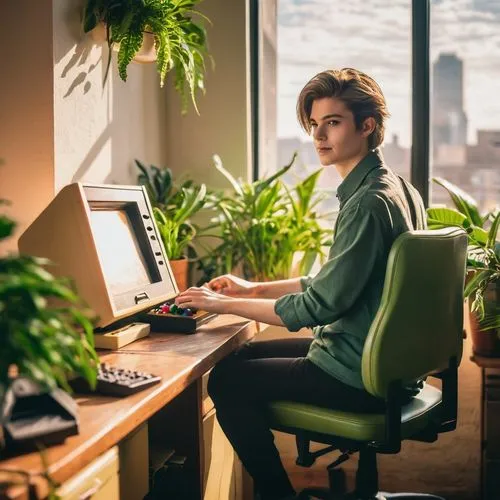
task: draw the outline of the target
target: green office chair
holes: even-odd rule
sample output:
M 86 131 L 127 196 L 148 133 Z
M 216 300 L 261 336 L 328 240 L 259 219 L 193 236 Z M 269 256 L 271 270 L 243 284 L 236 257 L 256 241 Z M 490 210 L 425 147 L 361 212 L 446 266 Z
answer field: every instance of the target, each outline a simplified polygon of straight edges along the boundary
M 390 252 L 381 304 L 367 337 L 362 358 L 362 375 L 365 388 L 370 394 L 386 399 L 386 411 L 382 414 L 356 413 L 332 410 L 288 401 L 276 401 L 270 405 L 270 416 L 273 429 L 296 435 L 298 454 L 297 465 L 311 466 L 317 457 L 334 450 L 340 450 L 340 455 L 329 467 L 330 490 L 307 489 L 300 494 L 322 498 L 335 498 L 346 490 L 342 470 L 337 467 L 355 452 L 360 452 L 355 492 L 342 498 L 361 500 L 386 499 L 411 500 L 423 499 L 444 500 L 434 495 L 404 493 L 396 494 L 378 493 L 377 453 L 399 453 L 403 439 L 431 442 L 437 440 L 438 434 L 456 429 L 457 414 L 457 368 L 462 355 L 463 309 L 463 293 L 466 259 L 467 237 L 465 232 L 455 227 L 432 231 L 410 231 L 398 237 Z M 402 386 L 409 382 L 433 376 L 441 379 L 441 390 L 427 384 L 411 402 L 402 406 L 398 399 Z M 314 452 L 309 451 L 309 441 L 328 444 L 327 448 Z

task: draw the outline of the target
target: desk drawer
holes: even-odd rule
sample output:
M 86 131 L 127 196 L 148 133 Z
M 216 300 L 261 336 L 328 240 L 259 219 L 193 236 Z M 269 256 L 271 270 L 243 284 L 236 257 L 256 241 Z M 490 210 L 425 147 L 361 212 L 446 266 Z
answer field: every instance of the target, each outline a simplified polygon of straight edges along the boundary
M 114 447 L 94 461 L 71 479 L 67 481 L 59 488 L 57 493 L 62 500 L 119 500 L 118 452 L 118 448 Z

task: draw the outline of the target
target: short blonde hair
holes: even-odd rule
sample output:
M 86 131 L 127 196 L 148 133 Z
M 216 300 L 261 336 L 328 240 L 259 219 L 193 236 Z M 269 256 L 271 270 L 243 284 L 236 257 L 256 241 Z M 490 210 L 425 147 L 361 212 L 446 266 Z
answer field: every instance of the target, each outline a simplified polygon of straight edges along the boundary
M 375 129 L 368 138 L 369 149 L 375 149 L 383 143 L 385 128 L 385 121 L 389 114 L 384 96 L 381 89 L 374 79 L 360 71 L 352 68 L 344 68 L 339 70 L 328 70 L 317 74 L 305 85 L 299 95 L 297 103 L 297 114 L 298 120 L 303 129 L 310 135 L 311 130 L 310 117 L 313 101 L 318 99 L 331 97 L 341 99 L 354 116 L 355 126 L 359 130 L 366 118 L 373 117 L 376 123 Z

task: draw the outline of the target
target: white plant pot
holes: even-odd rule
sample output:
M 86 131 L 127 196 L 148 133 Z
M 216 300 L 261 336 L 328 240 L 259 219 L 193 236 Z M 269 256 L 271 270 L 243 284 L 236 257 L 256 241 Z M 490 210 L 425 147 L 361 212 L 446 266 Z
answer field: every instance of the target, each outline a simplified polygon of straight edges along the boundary
M 133 59 L 133 61 L 140 63 L 148 63 L 155 62 L 157 58 L 155 47 L 154 36 L 151 32 L 143 32 L 143 42 L 139 50 Z M 93 41 L 98 44 L 107 43 L 106 32 L 106 28 L 104 23 L 98 23 L 96 27 L 89 32 L 89 34 Z M 114 44 L 113 49 L 114 53 L 119 51 L 119 44 Z
M 157 58 L 155 47 L 155 42 L 154 35 L 149 32 L 143 32 L 143 42 L 140 49 L 135 56 L 133 60 L 140 63 L 148 63 L 155 62 Z

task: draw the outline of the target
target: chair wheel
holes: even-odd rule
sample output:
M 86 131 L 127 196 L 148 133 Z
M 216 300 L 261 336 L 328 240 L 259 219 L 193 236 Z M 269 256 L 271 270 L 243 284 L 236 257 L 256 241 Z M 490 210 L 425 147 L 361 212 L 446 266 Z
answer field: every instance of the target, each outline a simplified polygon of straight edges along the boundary
M 347 487 L 346 482 L 346 475 L 344 470 L 340 468 L 334 468 L 328 470 L 329 480 L 329 488 L 332 494 L 337 495 L 345 495 Z

